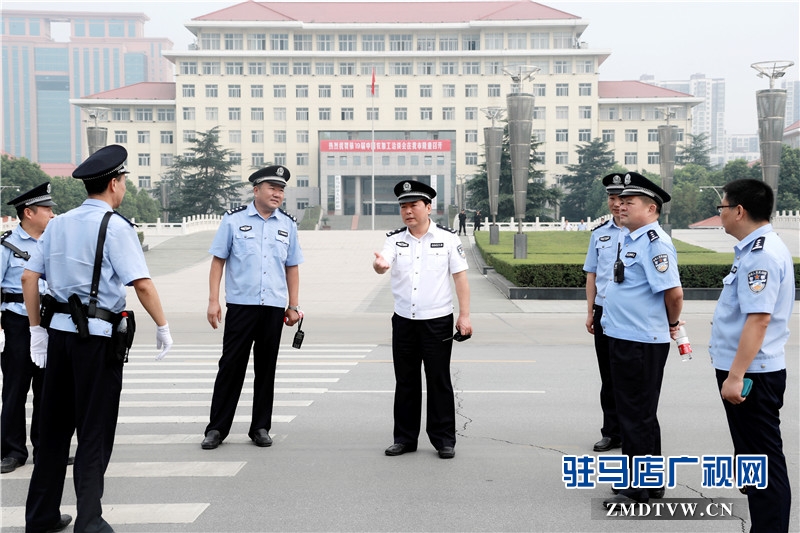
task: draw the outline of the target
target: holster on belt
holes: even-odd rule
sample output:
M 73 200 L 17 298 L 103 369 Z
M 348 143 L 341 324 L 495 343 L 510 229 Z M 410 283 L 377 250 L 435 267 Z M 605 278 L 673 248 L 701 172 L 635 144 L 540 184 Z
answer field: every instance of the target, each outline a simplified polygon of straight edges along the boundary
M 40 325 L 45 329 L 49 327 L 52 318 L 55 312 L 55 305 L 57 301 L 51 294 L 45 294 L 42 298 L 40 312 Z
M 118 320 L 113 325 L 111 339 L 109 346 L 111 359 L 123 363 L 128 362 L 128 354 L 133 342 L 136 328 L 134 313 L 132 310 L 126 310 L 119 314 Z
M 69 313 L 81 339 L 88 339 L 90 335 L 89 331 L 88 318 L 84 307 L 82 304 L 79 296 L 73 293 L 68 299 Z

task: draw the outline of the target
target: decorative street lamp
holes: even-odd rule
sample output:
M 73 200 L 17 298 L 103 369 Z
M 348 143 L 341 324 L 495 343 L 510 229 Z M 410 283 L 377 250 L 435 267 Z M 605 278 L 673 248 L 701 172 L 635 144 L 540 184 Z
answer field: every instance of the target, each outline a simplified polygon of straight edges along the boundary
M 488 186 L 488 197 L 492 222 L 489 228 L 490 244 L 499 244 L 499 228 L 496 223 L 499 200 L 499 185 L 501 166 L 503 134 L 503 128 L 496 126 L 496 120 L 501 119 L 506 109 L 499 107 L 490 107 L 481 109 L 491 121 L 491 127 L 484 128 L 484 132 L 486 156 L 486 167 Z
M 751 64 L 751 67 L 758 71 L 758 76 L 770 78 L 770 89 L 756 91 L 757 98 L 758 120 L 762 175 L 763 181 L 773 189 L 775 200 L 777 202 L 778 187 L 786 102 L 787 97 L 786 90 L 773 88 L 775 80 L 784 76 L 786 70 L 795 64 L 791 61 L 766 61 Z M 773 215 L 777 207 L 774 203 L 772 209 Z
M 532 80 L 534 76 L 540 69 L 536 67 L 520 65 L 504 69 L 504 73 L 510 76 L 512 80 L 519 85 L 520 92 L 507 94 L 507 102 L 510 150 L 514 199 L 515 216 L 518 221 L 518 231 L 514 238 L 514 259 L 527 259 L 527 236 L 522 233 L 522 221 L 525 217 L 530 160 L 531 144 L 532 121 L 534 98 L 533 93 L 522 93 L 522 82 Z
M 676 154 L 677 126 L 669 124 L 670 119 L 676 116 L 675 112 L 669 108 L 658 108 L 657 110 L 665 116 L 666 124 L 658 126 L 659 151 L 660 161 L 660 173 L 662 181 L 661 187 L 671 196 L 672 195 L 674 171 Z M 669 202 L 662 206 L 662 213 L 664 220 L 662 227 L 667 233 L 671 235 L 671 225 L 669 219 L 672 204 Z

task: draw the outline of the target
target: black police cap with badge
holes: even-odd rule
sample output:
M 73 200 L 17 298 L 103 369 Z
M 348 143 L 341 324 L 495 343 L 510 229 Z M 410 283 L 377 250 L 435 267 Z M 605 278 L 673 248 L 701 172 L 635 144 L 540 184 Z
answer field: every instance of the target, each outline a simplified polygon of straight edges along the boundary
M 259 170 L 250 175 L 249 180 L 254 186 L 265 181 L 275 184 L 285 186 L 290 178 L 290 172 L 286 167 L 279 165 L 274 165 Z
M 33 206 L 54 206 L 58 205 L 52 200 L 51 194 L 51 184 L 46 182 L 18 196 L 7 203 L 16 209 L 25 208 Z
M 623 179 L 624 189 L 618 195 L 622 197 L 631 196 L 646 196 L 652 198 L 660 206 L 670 201 L 672 197 L 660 187 L 640 174 L 633 172 L 629 172 L 624 175 Z
M 602 183 L 605 187 L 608 195 L 618 195 L 624 190 L 623 177 L 621 174 L 615 173 L 606 176 L 602 179 Z
M 119 145 L 111 145 L 101 148 L 91 155 L 73 171 L 72 177 L 83 181 L 87 181 L 105 178 L 109 179 L 120 174 L 125 174 L 129 173 L 125 165 L 128 155 L 127 150 L 123 147 Z
M 422 200 L 428 203 L 436 196 L 436 191 L 428 185 L 419 181 L 411 180 L 405 180 L 398 183 L 394 188 L 394 193 L 397 197 L 400 204 L 412 202 L 418 200 Z

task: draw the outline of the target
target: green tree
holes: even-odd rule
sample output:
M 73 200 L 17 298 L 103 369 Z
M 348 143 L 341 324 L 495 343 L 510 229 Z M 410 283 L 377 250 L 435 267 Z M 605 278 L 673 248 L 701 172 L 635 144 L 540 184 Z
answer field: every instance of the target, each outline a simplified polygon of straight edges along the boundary
M 688 134 L 689 143 L 680 147 L 676 159 L 676 164 L 681 165 L 695 164 L 707 169 L 711 169 L 710 154 L 712 150 L 708 143 L 708 135 L 706 132 L 696 135 Z
M 16 211 L 13 206 L 6 205 L 8 201 L 40 184 L 51 180 L 50 176 L 43 171 L 38 164 L 25 158 L 15 158 L 3 153 L 0 163 L 0 175 L 2 179 L 0 193 L 0 213 L 4 216 L 16 216 Z
M 591 141 L 576 147 L 576 151 L 579 163 L 565 166 L 569 174 L 562 177 L 561 184 L 567 192 L 561 204 L 561 215 L 568 219 L 576 220 L 581 219 L 594 215 L 600 207 L 598 200 L 601 196 L 602 185 L 601 181 L 604 176 L 609 174 L 615 163 L 613 150 L 609 148 L 608 143 L 600 138 L 596 138 Z
M 780 170 L 779 174 L 778 191 L 776 206 L 777 211 L 790 210 L 800 210 L 800 149 L 793 149 L 786 145 L 783 145 L 782 149 Z
M 725 183 L 739 179 L 762 179 L 760 166 L 756 165 L 751 165 L 744 159 L 736 159 L 728 162 L 723 168 L 724 183 Z
M 540 144 L 532 137 L 529 170 L 529 180 L 527 188 L 525 220 L 532 221 L 538 217 L 542 220 L 553 220 L 552 207 L 560 198 L 560 191 L 556 186 L 546 187 L 543 171 L 536 169 L 536 164 L 542 162 L 536 154 L 536 149 Z M 504 129 L 500 170 L 497 222 L 506 221 L 515 216 L 515 211 L 513 197 L 513 185 L 508 130 L 507 124 Z M 470 180 L 465 184 L 469 197 L 468 208 L 475 210 L 479 210 L 485 215 L 491 217 L 488 195 L 488 179 L 485 161 L 479 165 L 480 171 Z
M 155 222 L 159 216 L 160 209 L 158 204 L 148 192 L 143 189 L 138 189 L 130 179 L 126 180 L 126 193 L 120 206 L 117 211 L 128 219 L 132 219 L 137 222 L 148 223 Z
M 191 148 L 192 155 L 188 157 L 178 156 L 164 177 L 167 181 L 168 208 L 170 220 L 179 220 L 183 217 L 202 214 L 220 214 L 233 202 L 239 199 L 239 193 L 243 184 L 231 176 L 233 165 L 231 161 L 231 150 L 222 148 L 219 142 L 218 126 L 206 132 L 198 132 Z M 156 195 L 160 197 L 160 191 Z

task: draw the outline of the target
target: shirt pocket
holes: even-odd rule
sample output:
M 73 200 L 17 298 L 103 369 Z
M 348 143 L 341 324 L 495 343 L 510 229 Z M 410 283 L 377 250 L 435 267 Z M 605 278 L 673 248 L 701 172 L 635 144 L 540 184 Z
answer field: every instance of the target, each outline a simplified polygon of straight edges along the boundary
M 398 247 L 396 254 L 395 261 L 397 267 L 404 270 L 406 269 L 410 269 L 412 264 L 412 255 L 410 247 Z
M 426 258 L 426 269 L 429 270 L 439 271 L 447 268 L 448 264 L 448 254 L 446 250 L 442 248 L 437 249 L 431 249 Z
M 734 273 L 729 273 L 723 280 L 723 289 L 720 296 L 719 301 L 720 304 L 729 307 L 738 309 L 739 305 L 738 301 L 737 284 L 737 275 Z
M 258 244 L 255 233 L 238 233 L 234 235 L 232 249 L 234 255 L 241 256 L 250 255 L 258 253 Z
M 276 257 L 282 262 L 285 261 L 288 256 L 288 251 L 290 244 L 289 237 L 278 234 L 275 238 L 274 255 Z

